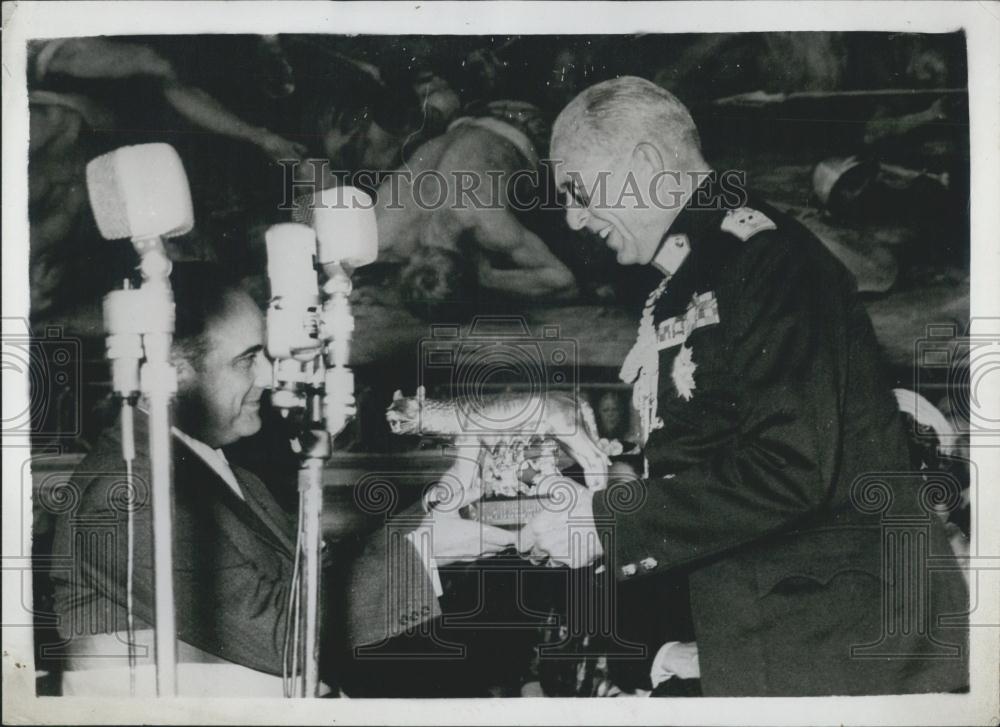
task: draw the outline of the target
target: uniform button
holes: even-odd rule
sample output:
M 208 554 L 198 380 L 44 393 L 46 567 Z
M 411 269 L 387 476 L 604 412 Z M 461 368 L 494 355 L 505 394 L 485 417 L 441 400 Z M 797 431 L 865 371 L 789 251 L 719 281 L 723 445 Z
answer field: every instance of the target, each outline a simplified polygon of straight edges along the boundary
M 646 571 L 650 571 L 654 569 L 658 566 L 658 562 L 652 557 L 647 557 L 639 562 Z
M 399 617 L 399 621 L 400 625 L 404 626 L 408 625 L 408 620 L 407 616 L 404 614 Z
M 415 610 L 411 612 L 410 616 L 411 620 L 415 621 L 419 619 L 420 618 L 420 614 Z
M 637 570 L 635 563 L 631 563 L 626 565 L 622 566 L 621 571 L 624 577 L 630 577 L 636 574 Z

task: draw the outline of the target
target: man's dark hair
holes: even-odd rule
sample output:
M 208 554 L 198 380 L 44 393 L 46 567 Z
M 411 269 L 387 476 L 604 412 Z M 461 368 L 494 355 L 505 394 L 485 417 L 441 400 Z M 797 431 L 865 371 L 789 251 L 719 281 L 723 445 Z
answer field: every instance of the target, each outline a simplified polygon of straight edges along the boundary
M 226 313 L 231 296 L 241 290 L 233 280 L 219 264 L 204 262 L 174 263 L 170 279 L 175 301 L 175 326 L 173 348 L 175 354 L 184 358 L 196 368 L 200 368 L 208 350 L 207 329 L 210 323 Z

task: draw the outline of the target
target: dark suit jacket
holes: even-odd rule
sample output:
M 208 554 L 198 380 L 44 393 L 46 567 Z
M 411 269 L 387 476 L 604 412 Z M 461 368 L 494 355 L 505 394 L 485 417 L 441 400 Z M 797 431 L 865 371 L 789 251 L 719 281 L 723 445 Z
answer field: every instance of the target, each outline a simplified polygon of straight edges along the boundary
M 921 505 L 922 477 L 911 463 L 896 404 L 881 373 L 879 351 L 870 320 L 856 294 L 852 277 L 806 229 L 762 203 L 750 202 L 751 211 L 685 209 L 668 232 L 688 236 L 691 252 L 669 283 L 653 314 L 660 335 L 658 405 L 662 426 L 651 433 L 646 448 L 651 478 L 596 494 L 595 511 L 609 539 L 608 565 L 619 579 L 638 578 L 689 567 L 690 601 L 699 649 L 703 691 L 707 696 L 865 694 L 946 691 L 967 685 L 967 631 L 959 617 L 952 628 L 938 628 L 937 619 L 965 611 L 968 596 L 959 573 L 936 570 L 951 554 L 940 522 Z M 686 356 L 693 362 L 693 390 L 683 384 Z
M 232 466 L 246 499 L 242 500 L 201 458 L 175 437 L 172 441 L 174 480 L 174 585 L 178 638 L 208 653 L 263 672 L 281 674 L 295 543 L 295 526 L 260 480 L 240 467 Z M 55 609 L 60 618 L 59 630 L 64 638 L 125 630 L 127 514 L 124 503 L 125 468 L 121 456 L 120 431 L 106 431 L 92 453 L 79 465 L 72 479 L 76 504 L 57 518 L 53 555 L 73 555 L 73 573 L 54 573 Z M 349 618 L 348 631 L 356 645 L 397 633 L 409 626 L 414 612 L 424 621 L 439 613 L 426 571 L 406 541 L 399 542 L 391 560 L 386 554 L 387 539 L 380 531 L 372 536 L 358 562 L 352 564 L 352 581 L 348 598 L 349 616 L 327 609 L 324 620 Z M 136 415 L 136 455 L 133 480 L 139 504 L 134 513 L 135 544 L 134 609 L 137 629 L 154 624 L 150 481 L 146 417 Z M 327 583 L 327 589 L 344 589 L 344 583 Z M 396 577 L 389 577 L 390 567 L 395 568 Z

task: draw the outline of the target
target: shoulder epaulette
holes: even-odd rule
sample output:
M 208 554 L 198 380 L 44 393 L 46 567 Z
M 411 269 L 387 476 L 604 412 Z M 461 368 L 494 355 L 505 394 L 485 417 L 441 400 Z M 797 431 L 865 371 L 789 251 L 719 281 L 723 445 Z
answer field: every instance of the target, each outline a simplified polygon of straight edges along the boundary
M 744 242 L 757 233 L 766 230 L 777 230 L 777 225 L 762 212 L 748 207 L 741 207 L 727 212 L 721 224 L 721 230 L 734 235 Z

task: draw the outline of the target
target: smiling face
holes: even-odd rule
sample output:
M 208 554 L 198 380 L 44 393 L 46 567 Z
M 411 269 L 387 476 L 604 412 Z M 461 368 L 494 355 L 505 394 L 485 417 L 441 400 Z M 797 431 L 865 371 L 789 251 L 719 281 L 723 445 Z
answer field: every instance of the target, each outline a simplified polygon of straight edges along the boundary
M 213 447 L 220 447 L 256 433 L 261 428 L 260 399 L 270 375 L 270 365 L 264 355 L 265 329 L 263 317 L 253 300 L 247 294 L 233 292 L 227 296 L 225 309 L 206 325 L 204 336 L 205 352 L 197 361 L 185 359 L 178 362 L 178 423 L 183 431 Z
M 666 187 L 670 179 L 657 168 L 657 161 L 637 146 L 620 155 L 597 149 L 585 149 L 578 145 L 554 139 L 552 157 L 557 160 L 556 181 L 566 200 L 568 226 L 574 230 L 585 229 L 599 236 L 616 255 L 618 263 L 623 265 L 646 264 L 652 260 L 669 225 L 680 211 L 679 206 L 669 205 L 671 197 Z
M 697 175 L 710 171 L 701 154 L 698 132 L 686 107 L 668 91 L 644 78 L 622 76 L 592 85 L 576 96 L 560 113 L 553 125 L 550 155 L 557 183 L 567 199 L 567 222 L 573 230 L 587 229 L 601 237 L 616 254 L 619 264 L 646 264 L 652 261 L 665 234 L 694 191 Z

